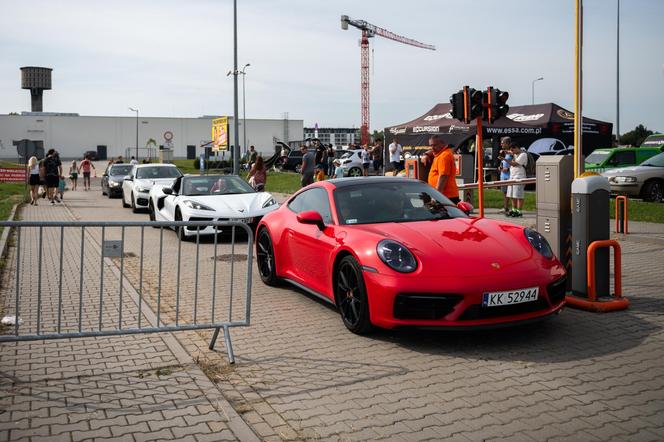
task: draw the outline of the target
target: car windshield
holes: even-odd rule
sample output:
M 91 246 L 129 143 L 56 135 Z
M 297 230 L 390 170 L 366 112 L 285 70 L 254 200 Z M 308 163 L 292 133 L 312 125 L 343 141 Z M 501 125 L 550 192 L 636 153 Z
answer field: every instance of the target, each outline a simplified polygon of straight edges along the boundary
M 136 179 L 157 179 L 172 178 L 176 178 L 182 175 L 177 167 L 165 167 L 153 166 L 151 167 L 146 167 L 138 168 L 136 174 Z
M 659 146 L 663 144 L 664 144 L 664 135 L 659 135 L 655 136 L 650 136 L 640 145 L 644 147 L 647 146 Z
M 585 160 L 586 163 L 593 164 L 600 164 L 604 162 L 609 156 L 611 152 L 600 152 L 594 151 L 596 152 L 591 153 Z
M 659 153 L 661 154 L 656 155 L 641 163 L 641 166 L 658 167 L 664 167 L 664 153 Z
M 246 182 L 237 176 L 227 175 L 210 175 L 206 176 L 198 176 L 184 177 L 181 184 L 182 194 L 187 196 L 204 195 L 219 195 L 238 194 L 255 193 L 255 190 Z
M 337 188 L 334 192 L 337 214 L 341 224 L 367 224 L 393 222 L 409 222 L 468 217 L 447 198 L 427 184 L 417 181 L 404 179 L 403 182 L 378 182 Z
M 109 171 L 109 175 L 115 176 L 122 175 L 129 175 L 133 166 L 133 165 L 129 164 L 123 165 L 112 165 Z

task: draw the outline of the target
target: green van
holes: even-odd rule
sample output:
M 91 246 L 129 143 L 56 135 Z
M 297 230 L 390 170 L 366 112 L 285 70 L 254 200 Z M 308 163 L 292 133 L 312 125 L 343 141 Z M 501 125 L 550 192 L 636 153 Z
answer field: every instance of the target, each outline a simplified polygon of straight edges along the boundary
M 640 164 L 647 159 L 662 152 L 661 149 L 654 147 L 615 147 L 617 148 L 598 149 L 594 150 L 585 160 L 585 170 L 600 173 L 613 168 L 635 166 Z

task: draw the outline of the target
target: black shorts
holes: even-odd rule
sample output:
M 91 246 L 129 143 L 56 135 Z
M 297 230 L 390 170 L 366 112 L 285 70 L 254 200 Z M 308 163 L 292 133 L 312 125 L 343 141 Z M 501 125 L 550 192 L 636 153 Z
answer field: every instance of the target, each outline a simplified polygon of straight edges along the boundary
M 29 185 L 33 186 L 41 184 L 40 183 L 40 178 L 39 174 L 31 174 L 29 180 Z
M 46 178 L 46 187 L 49 188 L 57 188 L 59 184 L 59 176 L 47 175 Z
M 90 178 L 90 173 L 92 172 L 83 172 L 83 177 L 86 178 Z
M 368 170 L 370 166 L 370 163 L 362 163 L 363 167 L 364 170 Z

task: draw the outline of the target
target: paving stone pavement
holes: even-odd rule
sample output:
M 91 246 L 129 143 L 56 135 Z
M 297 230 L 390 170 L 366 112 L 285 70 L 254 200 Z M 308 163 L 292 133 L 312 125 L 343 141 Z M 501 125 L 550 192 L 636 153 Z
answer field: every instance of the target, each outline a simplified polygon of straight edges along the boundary
M 52 413 L 23 424 L 30 431 L 63 424 L 38 419 L 56 418 L 61 414 L 48 402 L 64 395 L 73 408 L 77 399 L 118 409 L 129 385 L 131 393 L 159 389 L 161 380 L 177 379 L 181 389 L 192 388 L 187 376 L 198 381 L 207 398 L 219 394 L 220 401 L 227 401 L 262 440 L 618 440 L 640 441 L 664 440 L 664 296 L 661 275 L 664 268 L 664 249 L 660 244 L 629 240 L 629 235 L 623 238 L 623 288 L 632 303 L 630 310 L 608 314 L 594 314 L 567 309 L 559 316 L 543 323 L 487 332 L 464 333 L 440 331 L 381 331 L 364 338 L 347 333 L 336 310 L 291 287 L 269 288 L 262 284 L 253 266 L 252 327 L 232 329 L 237 365 L 229 365 L 221 344 L 216 352 L 208 351 L 209 332 L 179 332 L 171 335 L 189 355 L 178 365 L 159 336 L 132 337 L 148 348 L 141 369 L 100 379 L 102 387 L 66 387 L 35 377 L 33 384 L 24 372 L 26 364 L 2 357 L 1 372 L 26 377 L 27 382 L 6 381 L 2 388 L 8 392 L 0 402 L 0 423 L 6 414 L 45 409 Z M 179 428 L 196 429 L 206 413 L 195 406 L 189 421 L 177 413 L 147 408 L 129 415 L 109 414 L 97 419 L 109 424 L 90 423 L 80 414 L 76 424 L 86 420 L 85 435 L 68 431 L 67 438 L 91 437 L 102 428 L 101 439 L 129 434 L 113 434 L 114 418 L 125 426 L 145 424 L 156 437 L 179 438 L 174 429 L 150 425 L 160 411 Z M 77 219 L 144 220 L 147 216 L 120 209 L 120 201 L 99 198 L 99 192 L 67 192 L 67 205 Z M 35 349 L 35 370 L 42 365 L 68 366 L 57 358 L 87 354 L 87 345 L 118 349 L 127 343 L 126 338 L 96 338 L 57 342 L 72 347 L 58 351 L 50 341 L 28 344 L 53 348 L 54 359 L 42 360 Z M 151 238 L 148 253 L 158 253 L 157 231 L 145 232 Z M 172 252 L 177 244 L 174 233 L 166 231 L 163 239 Z M 194 282 L 190 270 L 181 274 L 181 286 L 191 288 Z M 153 369 L 176 366 L 168 376 L 157 376 Z M 201 254 L 213 257 L 212 242 L 202 244 Z M 162 307 L 164 316 L 173 315 L 172 298 Z M 161 288 L 173 295 L 173 276 Z M 94 368 L 99 362 L 93 359 L 88 376 L 101 376 Z M 189 258 L 195 247 L 190 242 L 182 249 Z M 206 373 L 210 381 L 202 379 L 195 363 Z M 129 263 L 128 279 L 137 277 Z M 36 397 L 18 394 L 23 387 Z M 226 254 L 230 246 L 226 241 L 221 247 Z M 178 391 L 164 387 L 167 393 L 177 395 Z M 57 389 L 52 400 L 48 387 Z M 0 440 L 7 429 L 0 426 Z M 220 288 L 229 281 L 220 278 Z M 23 431 L 13 423 L 12 431 Z M 139 374 L 150 373 L 148 381 Z M 39 207 L 39 211 L 59 208 Z M 228 437 L 241 437 L 229 431 Z M 528 216 L 521 223 L 533 222 Z

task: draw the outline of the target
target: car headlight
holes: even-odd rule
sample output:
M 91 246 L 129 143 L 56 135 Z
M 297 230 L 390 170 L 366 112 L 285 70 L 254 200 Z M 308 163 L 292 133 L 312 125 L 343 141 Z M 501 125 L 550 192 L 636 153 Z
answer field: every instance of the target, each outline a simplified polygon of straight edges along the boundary
M 391 268 L 402 273 L 411 273 L 417 269 L 417 262 L 414 256 L 404 245 L 392 240 L 381 240 L 377 246 L 377 253 L 381 260 Z
M 120 183 L 116 181 L 109 181 L 109 186 L 112 187 L 116 187 L 120 186 Z
M 638 182 L 636 177 L 626 176 L 615 176 L 609 181 L 619 184 L 625 184 L 634 183 Z
M 186 200 L 182 203 L 187 207 L 196 210 L 201 210 L 212 211 L 215 210 L 211 208 L 198 202 L 191 200 Z
M 150 188 L 148 187 L 141 186 L 137 186 L 136 189 L 137 192 L 145 193 L 149 192 Z
M 535 249 L 543 256 L 548 259 L 554 258 L 553 252 L 547 240 L 538 232 L 528 228 L 524 228 L 524 234 L 527 239 L 534 249 Z
M 271 206 L 277 204 L 276 200 L 272 197 L 270 197 L 262 206 L 262 208 L 266 208 Z

